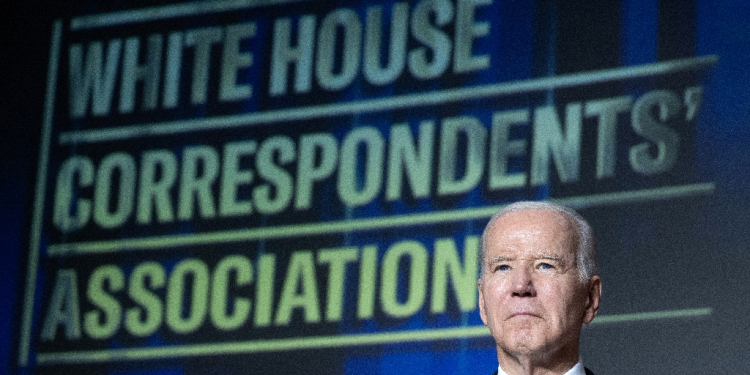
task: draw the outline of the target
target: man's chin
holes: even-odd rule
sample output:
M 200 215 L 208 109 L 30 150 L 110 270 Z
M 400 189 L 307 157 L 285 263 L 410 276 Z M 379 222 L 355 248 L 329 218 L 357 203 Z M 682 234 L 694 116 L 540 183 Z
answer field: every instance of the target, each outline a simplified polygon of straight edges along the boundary
M 506 344 L 504 350 L 510 354 L 516 356 L 529 356 L 543 351 L 545 346 L 544 342 L 536 331 L 532 329 L 519 329 L 512 333 L 514 333 L 512 337 L 508 340 L 506 340 Z
M 511 337 L 507 337 L 502 347 L 498 346 L 498 350 L 501 350 L 509 356 L 522 361 L 529 361 L 540 364 L 549 364 L 551 360 L 559 356 L 564 349 L 559 338 L 548 337 L 538 330 L 524 331 L 515 331 L 516 335 Z

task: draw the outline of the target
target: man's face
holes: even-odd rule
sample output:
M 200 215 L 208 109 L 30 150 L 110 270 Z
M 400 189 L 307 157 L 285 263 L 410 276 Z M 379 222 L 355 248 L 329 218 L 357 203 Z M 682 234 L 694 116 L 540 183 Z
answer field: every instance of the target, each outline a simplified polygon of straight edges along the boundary
M 579 240 L 571 219 L 563 214 L 549 210 L 528 210 L 509 213 L 498 219 L 489 230 L 486 237 L 486 250 L 483 277 L 479 284 L 479 303 L 481 319 L 489 328 L 497 344 L 498 350 L 514 356 L 522 355 L 549 359 L 564 352 L 574 350 L 577 355 L 580 332 L 583 323 L 589 323 L 595 316 L 601 292 L 601 283 L 597 275 L 588 282 L 582 281 L 577 265 L 575 249 Z

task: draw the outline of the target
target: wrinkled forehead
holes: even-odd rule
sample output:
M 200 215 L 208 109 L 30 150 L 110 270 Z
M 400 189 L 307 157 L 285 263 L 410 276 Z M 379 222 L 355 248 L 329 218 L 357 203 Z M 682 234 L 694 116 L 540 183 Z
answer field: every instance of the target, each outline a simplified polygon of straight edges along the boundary
M 562 257 L 575 256 L 577 245 L 579 240 L 574 220 L 563 213 L 552 210 L 536 209 L 510 212 L 500 217 L 488 228 L 486 242 L 488 252 L 509 251 L 521 251 L 535 253 L 555 254 Z

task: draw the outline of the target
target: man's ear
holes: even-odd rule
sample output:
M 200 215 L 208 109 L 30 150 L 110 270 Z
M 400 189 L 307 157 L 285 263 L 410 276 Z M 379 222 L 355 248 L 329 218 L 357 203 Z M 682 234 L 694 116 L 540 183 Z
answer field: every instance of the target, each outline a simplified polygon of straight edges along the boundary
M 480 317 L 484 324 L 487 325 L 487 321 L 486 314 L 484 307 L 484 301 L 482 289 L 482 279 L 477 280 L 478 296 L 478 300 Z
M 602 292 L 602 283 L 601 279 L 597 274 L 589 280 L 587 293 L 586 306 L 584 313 L 583 319 L 583 323 L 587 324 L 591 322 L 596 316 L 601 298 Z

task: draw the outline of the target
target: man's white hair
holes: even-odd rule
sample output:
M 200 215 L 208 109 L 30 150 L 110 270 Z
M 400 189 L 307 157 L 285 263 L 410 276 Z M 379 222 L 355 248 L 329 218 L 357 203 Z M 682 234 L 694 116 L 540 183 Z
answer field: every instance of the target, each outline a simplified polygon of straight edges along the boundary
M 587 221 L 579 214 L 571 208 L 550 202 L 528 201 L 522 201 L 508 205 L 496 213 L 491 217 L 482 234 L 479 251 L 479 279 L 481 283 L 484 272 L 484 268 L 486 253 L 486 239 L 488 231 L 499 218 L 509 213 L 514 212 L 532 210 L 546 210 L 558 212 L 572 219 L 577 231 L 579 243 L 576 252 L 577 267 L 582 281 L 589 281 L 593 276 L 598 274 L 597 253 L 596 241 L 593 234 L 593 230 Z

